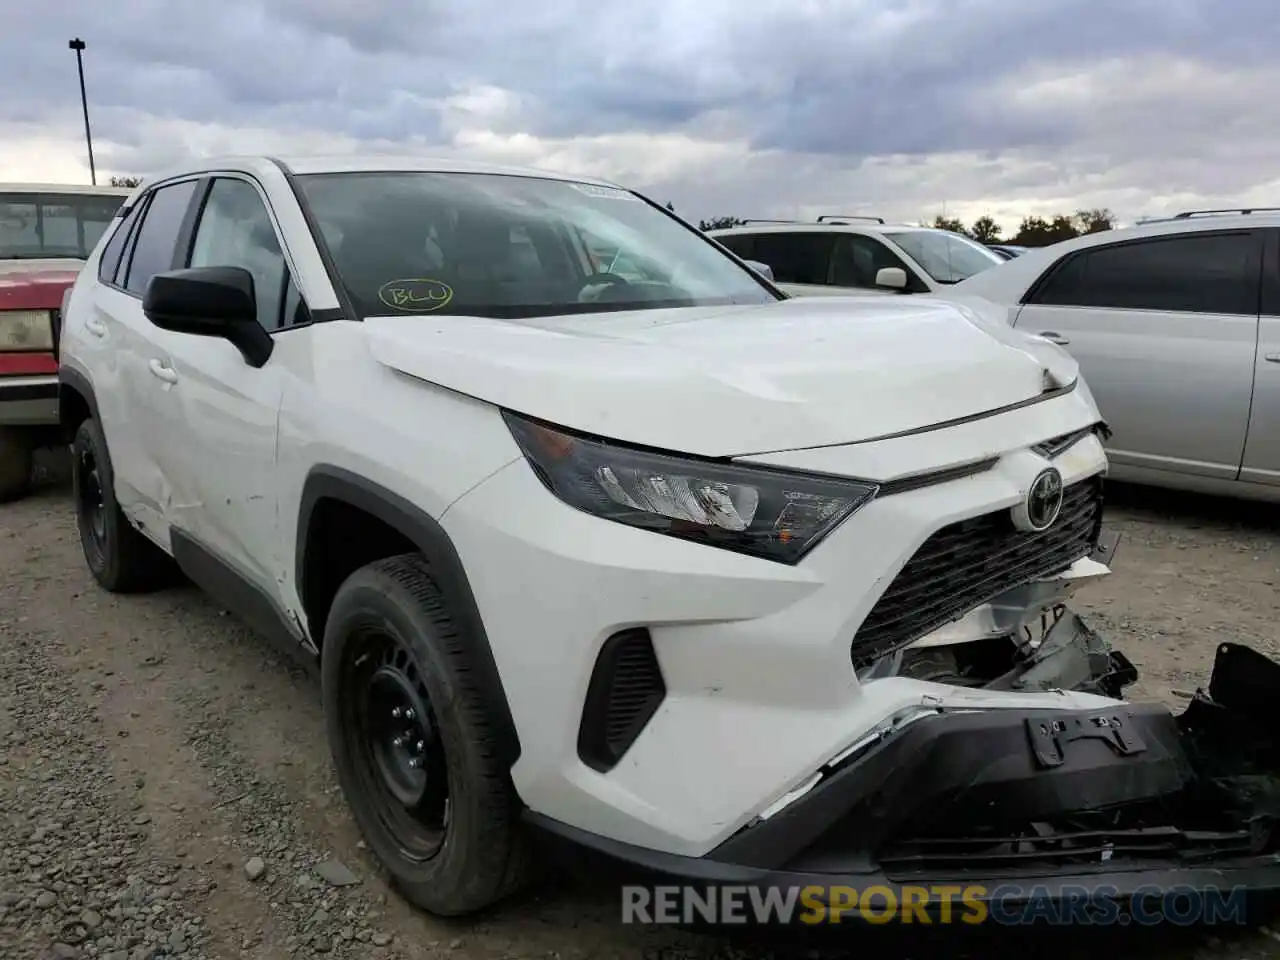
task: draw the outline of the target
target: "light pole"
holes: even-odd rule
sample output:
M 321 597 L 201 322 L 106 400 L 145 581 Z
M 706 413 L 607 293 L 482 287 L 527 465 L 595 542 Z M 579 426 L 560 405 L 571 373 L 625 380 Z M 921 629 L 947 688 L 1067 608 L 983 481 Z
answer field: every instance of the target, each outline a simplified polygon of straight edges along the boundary
M 85 131 L 92 185 L 96 185 L 96 176 L 87 101 L 82 58 L 82 52 L 86 46 L 85 42 L 78 37 L 69 42 L 69 48 L 74 50 L 76 54 Z

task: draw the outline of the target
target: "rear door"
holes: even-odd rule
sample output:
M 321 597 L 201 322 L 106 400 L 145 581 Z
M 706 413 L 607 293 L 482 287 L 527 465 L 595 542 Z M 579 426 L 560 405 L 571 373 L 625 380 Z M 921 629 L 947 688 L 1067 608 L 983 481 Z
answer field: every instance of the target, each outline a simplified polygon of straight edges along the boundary
M 151 276 L 174 266 L 177 239 L 195 198 L 196 179 L 164 185 L 142 197 L 110 240 L 101 258 L 99 283 L 95 284 L 82 338 L 86 350 L 97 354 L 92 363 L 95 393 L 113 467 L 116 495 L 125 513 L 141 522 L 150 531 L 164 537 L 164 486 L 158 468 L 149 455 L 140 424 L 145 417 L 154 379 L 147 366 L 149 337 L 155 329 L 142 313 L 142 297 Z
M 775 284 L 788 293 L 799 296 L 850 295 L 853 291 L 832 286 L 830 282 L 830 271 L 836 235 L 830 231 L 769 232 L 741 233 L 715 238 L 740 257 L 766 263 L 773 270 Z
M 1280 486 L 1280 231 L 1270 230 L 1267 234 L 1264 256 L 1263 289 L 1252 407 L 1240 478 L 1245 481 Z
M 1257 341 L 1263 230 L 1209 231 L 1124 241 L 1071 252 L 1049 268 L 1029 291 L 1014 325 L 1058 342 L 1076 358 L 1103 414 L 1115 432 L 1107 447 L 1114 464 L 1234 480 L 1239 472 L 1248 424 Z

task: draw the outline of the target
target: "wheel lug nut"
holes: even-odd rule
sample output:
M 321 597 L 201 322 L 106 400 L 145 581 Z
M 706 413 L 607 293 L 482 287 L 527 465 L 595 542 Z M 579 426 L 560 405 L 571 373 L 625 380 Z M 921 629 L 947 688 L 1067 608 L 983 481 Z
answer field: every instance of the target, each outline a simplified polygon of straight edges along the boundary
M 394 707 L 391 712 L 392 717 L 398 719 L 402 717 L 403 713 L 402 709 L 399 707 Z
M 413 769 L 418 769 L 421 765 L 421 761 L 417 758 L 411 758 L 408 763 L 409 767 Z
M 419 751 L 423 751 L 425 747 L 425 741 L 419 739 L 416 743 L 415 748 Z
M 415 718 L 415 711 L 411 708 L 406 708 L 404 712 L 404 718 L 411 720 Z
M 402 737 L 397 736 L 393 738 L 392 742 L 393 746 L 397 747 L 401 747 L 403 745 L 404 741 Z

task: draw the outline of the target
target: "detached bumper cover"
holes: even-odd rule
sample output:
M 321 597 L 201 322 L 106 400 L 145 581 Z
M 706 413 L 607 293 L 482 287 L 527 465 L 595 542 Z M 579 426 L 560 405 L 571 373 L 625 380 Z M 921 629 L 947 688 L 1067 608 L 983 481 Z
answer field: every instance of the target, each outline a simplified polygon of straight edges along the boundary
M 802 906 L 828 905 L 831 911 L 848 911 L 859 896 L 872 896 L 885 909 L 933 915 L 958 909 L 962 898 L 985 917 L 1006 919 L 1029 904 L 1127 903 L 1180 896 L 1203 923 L 1207 904 L 1235 916 L 1232 898 L 1244 893 L 1280 893 L 1280 726 L 1274 713 L 1280 701 L 1280 664 L 1242 645 L 1221 644 L 1208 690 L 1200 692 L 1178 717 L 1162 705 L 1121 703 L 1104 712 L 1005 710 L 938 713 L 919 720 L 845 762 L 807 794 L 771 817 L 752 823 L 703 858 L 679 857 L 624 845 L 535 816 L 529 818 L 553 836 L 635 869 L 649 883 L 774 891 L 765 897 L 781 903 L 801 890 Z M 861 916 L 877 915 L 867 902 Z

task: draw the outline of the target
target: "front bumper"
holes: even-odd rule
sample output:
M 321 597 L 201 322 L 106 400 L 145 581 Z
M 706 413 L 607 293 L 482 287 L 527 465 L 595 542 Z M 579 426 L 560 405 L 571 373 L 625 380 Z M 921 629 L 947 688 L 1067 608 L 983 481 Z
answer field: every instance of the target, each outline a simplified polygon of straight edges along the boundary
M 57 376 L 30 376 L 0 377 L 0 425 L 42 427 L 56 426 L 59 422 L 58 385 Z
M 691 920 L 726 922 L 820 923 L 844 920 L 1023 924 L 1036 921 L 1093 923 L 1118 922 L 1242 922 L 1255 894 L 1280 894 L 1280 741 L 1273 708 L 1280 699 L 1280 664 L 1244 646 L 1221 644 L 1210 683 L 1178 717 L 1161 705 L 1120 703 L 1089 712 L 1034 709 L 937 711 L 908 725 L 833 769 L 822 783 L 772 817 L 751 823 L 703 857 L 684 857 L 648 850 L 589 834 L 533 813 L 529 818 L 549 837 L 605 859 L 650 884 L 623 897 L 635 920 Z M 730 918 L 722 913 L 735 896 L 737 913 Z

